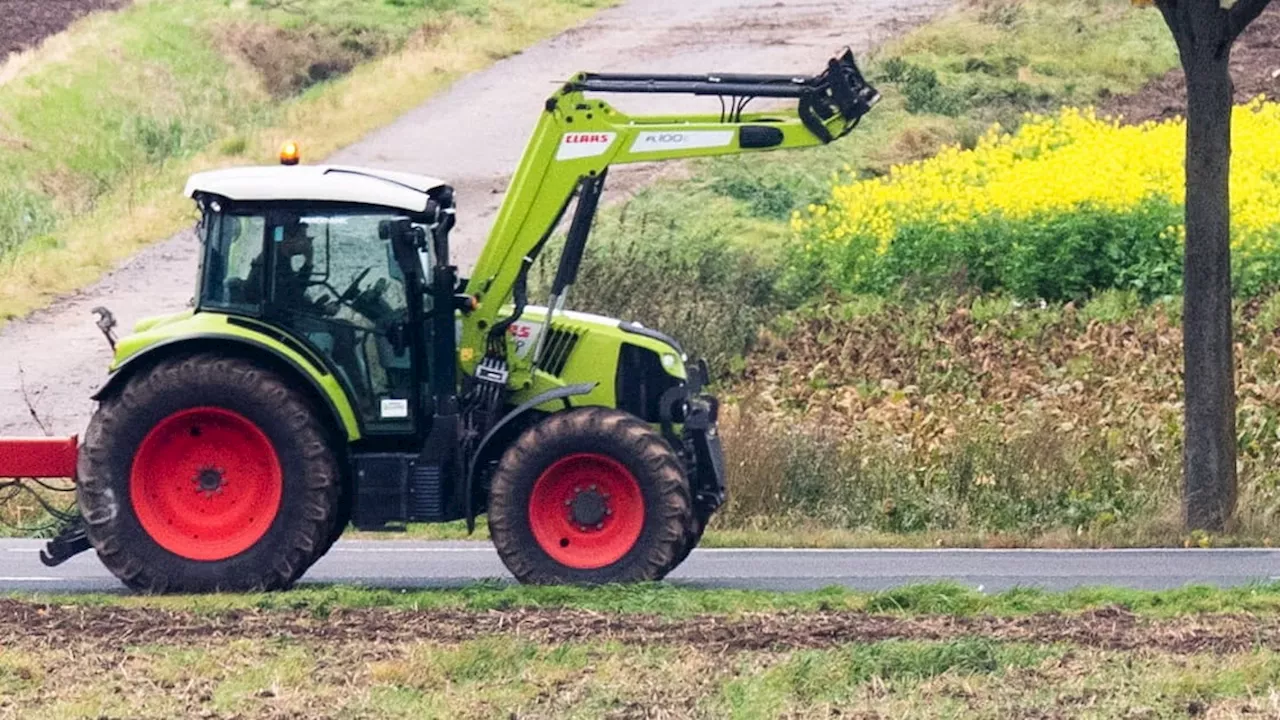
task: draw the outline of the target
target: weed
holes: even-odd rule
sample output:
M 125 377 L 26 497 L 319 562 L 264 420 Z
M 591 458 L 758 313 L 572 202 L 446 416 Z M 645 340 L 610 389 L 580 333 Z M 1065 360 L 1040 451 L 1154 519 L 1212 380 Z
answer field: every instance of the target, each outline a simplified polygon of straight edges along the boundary
M 265 89 L 274 97 L 281 98 L 295 95 L 314 85 L 346 74 L 359 64 L 386 53 L 394 48 L 391 33 L 371 28 L 346 28 L 335 30 L 323 28 L 295 29 L 248 23 L 233 23 L 222 27 L 218 42 L 225 52 L 233 53 L 242 61 L 253 67 L 261 77 Z

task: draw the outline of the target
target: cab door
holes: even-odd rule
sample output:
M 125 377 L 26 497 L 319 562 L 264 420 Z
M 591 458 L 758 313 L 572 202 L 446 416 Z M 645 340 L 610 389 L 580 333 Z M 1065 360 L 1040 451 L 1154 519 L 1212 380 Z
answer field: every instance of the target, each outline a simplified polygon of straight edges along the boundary
M 411 351 L 415 329 L 410 327 L 405 276 L 395 260 L 390 241 L 378 231 L 383 222 L 406 219 L 400 214 L 380 208 L 329 206 L 271 210 L 267 215 L 268 317 L 323 354 L 349 391 L 365 435 L 415 434 L 422 409 L 418 401 Z

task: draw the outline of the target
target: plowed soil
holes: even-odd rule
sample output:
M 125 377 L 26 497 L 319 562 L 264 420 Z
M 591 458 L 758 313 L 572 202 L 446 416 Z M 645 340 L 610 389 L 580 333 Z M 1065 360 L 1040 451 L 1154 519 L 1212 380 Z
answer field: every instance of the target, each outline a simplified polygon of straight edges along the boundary
M 342 609 L 321 617 L 305 611 L 234 611 L 204 614 L 149 608 L 47 605 L 0 599 L 0 647 L 63 646 L 70 641 L 91 648 L 112 648 L 127 644 L 165 643 L 174 644 L 205 640 L 286 638 L 332 644 L 355 642 L 396 643 L 421 640 L 456 643 L 499 634 L 541 643 L 613 641 L 633 645 L 692 645 L 714 653 L 834 647 L 850 643 L 902 639 L 940 641 L 970 637 L 1039 644 L 1064 643 L 1107 650 L 1156 650 L 1175 654 L 1239 652 L 1252 649 L 1280 650 L 1280 620 L 1246 615 L 1203 615 L 1168 620 L 1143 618 L 1116 607 L 1069 615 L 1049 613 L 1016 617 L 889 616 L 855 612 L 790 613 L 754 613 L 735 618 L 710 615 L 673 619 L 637 614 L 614 614 L 568 609 L 522 609 L 505 611 Z
M 0 61 L 4 60 L 9 54 L 26 50 L 36 46 L 44 38 L 62 31 L 74 21 L 93 12 L 117 9 L 127 4 L 130 0 L 0 0 Z
M 1231 68 L 1234 81 L 1236 102 L 1243 103 L 1261 94 L 1280 99 L 1280 3 L 1273 3 L 1246 31 L 1238 40 L 1232 54 Z M 1181 70 L 1175 70 L 1152 82 L 1135 94 L 1112 99 L 1100 105 L 1108 114 L 1120 114 L 1132 122 L 1166 119 L 1184 114 L 1186 110 L 1186 86 L 1185 77 Z

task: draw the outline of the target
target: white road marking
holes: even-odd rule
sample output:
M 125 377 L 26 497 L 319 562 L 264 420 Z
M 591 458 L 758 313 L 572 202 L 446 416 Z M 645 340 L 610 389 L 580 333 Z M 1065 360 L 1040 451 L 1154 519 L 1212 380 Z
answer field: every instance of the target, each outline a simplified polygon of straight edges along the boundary
M 1080 549 L 1005 548 L 999 549 L 969 548 L 724 548 L 700 547 L 696 550 L 701 554 L 833 554 L 846 553 L 975 554 L 981 553 L 996 554 L 1079 554 L 1097 557 L 1113 554 L 1142 554 L 1169 553 L 1188 556 L 1198 553 L 1212 554 L 1279 553 L 1275 548 L 1220 548 L 1210 549 L 1192 548 L 1127 548 L 1102 550 Z M 493 547 L 486 541 L 473 541 L 481 547 L 470 548 L 458 547 L 391 547 L 363 548 L 335 545 L 331 552 L 362 553 L 460 553 L 493 552 Z M 30 552 L 30 549 L 9 549 L 10 552 Z
M 432 554 L 443 553 L 492 553 L 496 551 L 491 546 L 486 545 L 485 547 L 469 548 L 441 548 L 419 547 L 391 548 L 382 547 L 378 548 L 358 548 L 335 546 L 330 553 L 357 553 L 372 554 L 395 553 L 428 553 Z
M 0 582 L 58 582 L 66 580 L 73 580 L 77 578 L 64 578 L 44 576 L 0 576 Z

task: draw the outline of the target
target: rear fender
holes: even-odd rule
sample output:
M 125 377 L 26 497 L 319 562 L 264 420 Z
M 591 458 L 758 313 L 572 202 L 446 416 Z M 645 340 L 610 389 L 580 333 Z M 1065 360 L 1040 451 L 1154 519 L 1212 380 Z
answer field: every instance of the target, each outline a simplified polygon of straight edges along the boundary
M 257 362 L 299 382 L 300 386 L 310 393 L 317 406 L 325 411 L 331 427 L 343 433 L 350 442 L 360 438 L 359 424 L 350 402 L 327 368 L 314 367 L 315 360 L 301 355 L 286 348 L 277 347 L 267 339 L 257 339 L 251 336 L 225 333 L 200 333 L 159 341 L 132 355 L 117 365 L 107 382 L 92 396 L 94 400 L 102 400 L 119 392 L 131 377 L 165 359 L 179 355 L 200 352 L 213 352 L 244 357 Z

